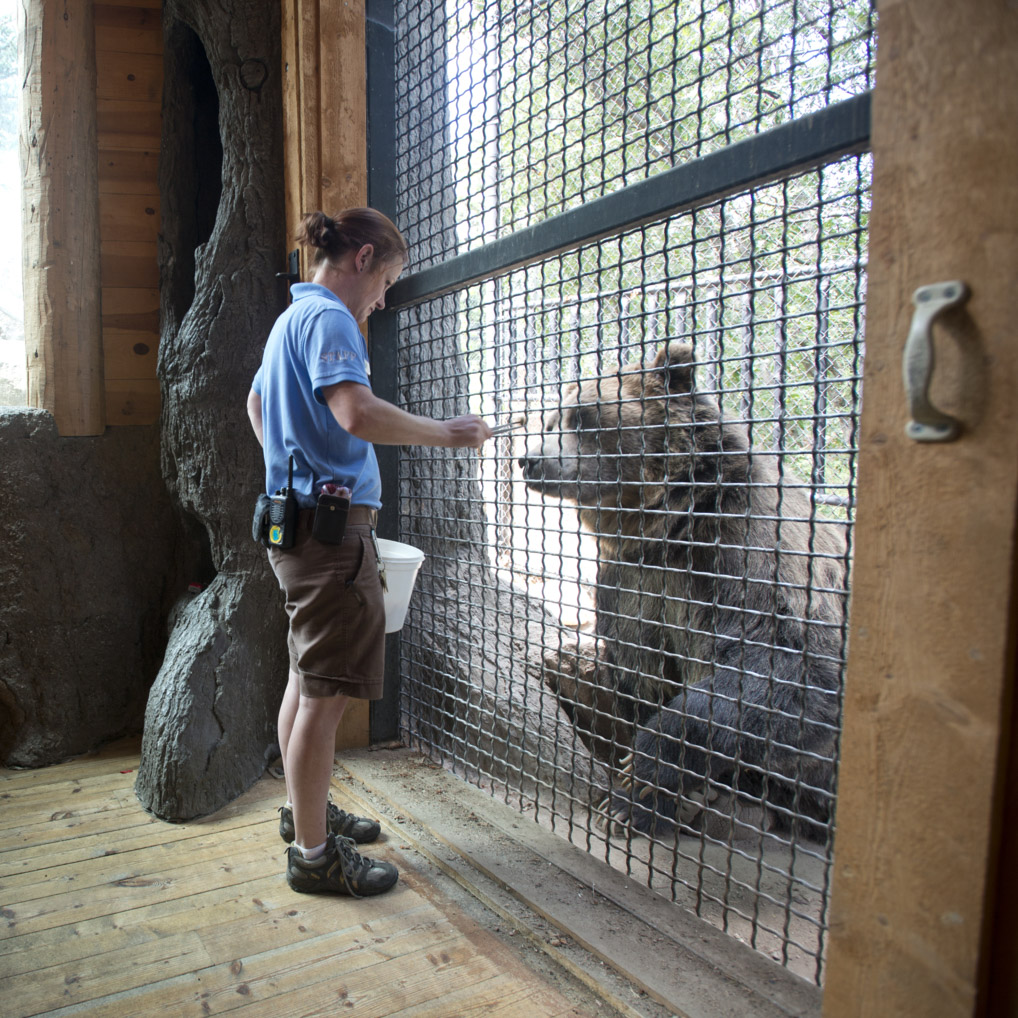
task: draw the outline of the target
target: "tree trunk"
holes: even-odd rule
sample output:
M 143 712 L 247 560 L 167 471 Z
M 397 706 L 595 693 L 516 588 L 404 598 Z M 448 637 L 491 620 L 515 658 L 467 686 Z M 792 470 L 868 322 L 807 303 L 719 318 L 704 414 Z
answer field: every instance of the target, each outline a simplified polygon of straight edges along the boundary
M 405 650 L 403 728 L 423 743 L 451 756 L 461 769 L 524 790 L 553 787 L 562 774 L 570 775 L 573 794 L 601 799 L 608 786 L 553 693 L 562 632 L 560 623 L 546 612 L 541 601 L 501 581 L 488 563 L 477 455 L 471 450 L 421 449 L 405 449 L 401 466 L 401 540 L 420 548 L 427 556 L 410 609 Z M 408 387 L 409 409 L 445 417 L 468 410 L 462 382 L 468 374 L 456 341 L 440 323 L 450 318 L 425 320 L 413 310 L 407 332 L 414 337 L 414 354 L 425 364 L 460 365 L 462 371 L 450 368 L 439 392 L 401 352 L 402 375 L 419 379 Z
M 403 648 L 403 731 L 452 759 L 458 768 L 517 788 L 552 787 L 557 775 L 572 775 L 574 796 L 582 789 L 601 798 L 591 786 L 605 784 L 545 680 L 544 656 L 557 659 L 562 629 L 537 600 L 499 581 L 486 558 L 486 529 L 476 453 L 470 450 L 408 448 L 401 453 L 400 539 L 421 548 L 427 556 L 410 610 Z M 434 47 L 428 59 L 419 59 L 420 79 L 412 82 L 414 104 L 406 149 L 412 164 L 401 168 L 406 182 L 414 182 L 404 199 L 414 207 L 405 233 L 413 269 L 423 268 L 455 252 L 455 190 L 450 162 L 444 33 L 436 27 L 416 43 Z M 406 311 L 400 334 L 400 403 L 413 412 L 438 418 L 470 412 L 467 363 L 460 345 L 456 296 L 446 296 Z M 436 221 L 442 229 L 427 233 Z
M 248 788 L 262 773 L 275 744 L 275 717 L 286 676 L 285 621 L 280 594 L 263 550 L 249 535 L 254 499 L 265 481 L 261 453 L 246 416 L 245 401 L 268 331 L 285 302 L 285 290 L 274 274 L 283 267 L 282 109 L 279 6 L 256 0 L 167 0 L 163 13 L 166 62 L 160 178 L 164 228 L 160 250 L 162 331 L 158 363 L 162 397 L 162 451 L 164 479 L 184 514 L 196 523 L 216 577 L 199 595 L 179 608 L 162 667 L 149 697 L 136 792 L 145 808 L 167 821 L 183 821 L 214 812 Z

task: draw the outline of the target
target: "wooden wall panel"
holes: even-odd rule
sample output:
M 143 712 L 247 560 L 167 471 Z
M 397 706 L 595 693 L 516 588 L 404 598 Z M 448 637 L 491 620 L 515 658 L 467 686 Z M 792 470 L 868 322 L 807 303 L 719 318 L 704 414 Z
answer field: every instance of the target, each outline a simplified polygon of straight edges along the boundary
M 283 0 L 283 40 L 286 224 L 288 251 L 295 247 L 293 240 L 299 222 L 306 212 L 320 210 L 332 213 L 367 203 L 367 153 L 365 7 L 363 0 Z M 304 279 L 306 266 L 301 252 L 301 274 Z
M 287 253 L 296 248 L 294 237 L 300 221 L 307 212 L 321 210 L 331 214 L 348 207 L 367 204 L 367 115 L 365 14 L 365 0 L 282 0 L 284 117 L 284 177 L 287 250 L 279 254 L 283 265 Z M 337 735 L 337 748 L 369 745 L 370 717 L 368 701 L 351 701 Z M 302 279 L 307 279 L 307 266 L 301 249 L 299 271 Z
M 103 344 L 106 381 L 106 416 L 108 425 L 151 424 L 158 420 L 160 406 L 156 369 L 159 334 L 159 279 L 157 242 L 160 225 L 158 166 L 161 137 L 162 37 L 160 0 L 112 0 L 95 5 Z
M 114 241 L 138 242 L 151 245 L 157 241 L 159 230 L 159 201 L 150 195 L 140 195 L 130 194 L 120 195 L 100 194 L 100 229 L 103 240 Z

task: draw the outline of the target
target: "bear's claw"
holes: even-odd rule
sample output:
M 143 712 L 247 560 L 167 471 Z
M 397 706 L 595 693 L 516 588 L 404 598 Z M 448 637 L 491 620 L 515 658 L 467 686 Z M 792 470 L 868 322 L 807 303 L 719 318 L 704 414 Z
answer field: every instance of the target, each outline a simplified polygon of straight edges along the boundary
M 605 828 L 609 837 L 620 837 L 630 830 L 650 836 L 666 833 L 676 828 L 695 832 L 706 809 L 714 805 L 722 796 L 721 790 L 708 783 L 679 792 L 642 779 L 635 773 L 633 753 L 622 761 L 611 791 L 596 807 L 598 826 Z

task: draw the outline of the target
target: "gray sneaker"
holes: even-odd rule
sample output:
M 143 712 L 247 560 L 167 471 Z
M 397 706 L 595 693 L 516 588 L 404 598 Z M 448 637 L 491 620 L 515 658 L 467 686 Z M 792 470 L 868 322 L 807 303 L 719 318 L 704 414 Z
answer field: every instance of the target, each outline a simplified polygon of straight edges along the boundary
M 306 860 L 296 846 L 289 847 L 286 877 L 291 889 L 303 893 L 335 893 L 361 897 L 380 894 L 390 889 L 398 881 L 398 870 L 388 862 L 373 860 L 359 855 L 350 839 L 336 837 L 331 832 L 327 838 L 325 851 L 318 859 Z
M 330 800 L 327 804 L 327 831 L 337 837 L 348 838 L 359 844 L 369 843 L 377 839 L 380 833 L 380 825 L 378 821 L 350 814 L 336 806 Z M 284 842 L 291 844 L 295 839 L 295 828 L 292 809 L 284 806 L 279 808 L 280 815 L 279 832 Z

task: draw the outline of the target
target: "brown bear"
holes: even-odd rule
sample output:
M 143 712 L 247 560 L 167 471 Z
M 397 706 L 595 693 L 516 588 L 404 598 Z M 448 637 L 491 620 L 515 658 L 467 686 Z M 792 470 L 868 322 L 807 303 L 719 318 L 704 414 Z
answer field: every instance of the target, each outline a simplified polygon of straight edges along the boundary
M 577 503 L 582 524 L 596 537 L 598 553 L 595 637 L 597 657 L 555 669 L 557 690 L 579 731 L 614 774 L 610 813 L 616 822 L 650 834 L 701 823 L 704 809 L 732 808 L 737 798 L 765 808 L 775 827 L 823 840 L 832 814 L 846 605 L 847 561 L 845 524 L 819 520 L 805 484 L 781 468 L 778 454 L 751 451 L 745 424 L 725 419 L 715 394 L 696 391 L 691 347 L 673 340 L 648 366 L 629 367 L 613 377 L 585 381 L 566 390 L 562 406 L 545 415 L 541 434 L 533 436 L 520 463 L 530 488 Z

